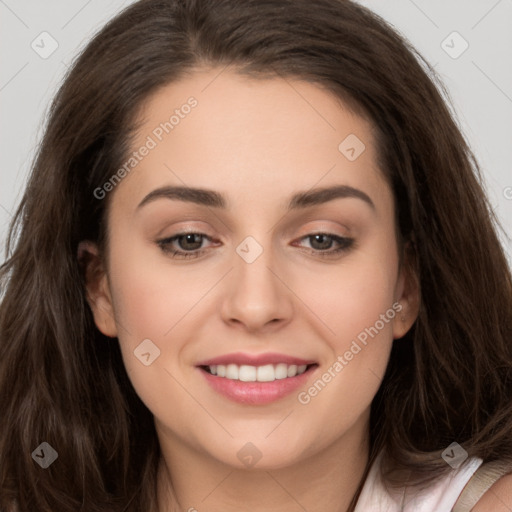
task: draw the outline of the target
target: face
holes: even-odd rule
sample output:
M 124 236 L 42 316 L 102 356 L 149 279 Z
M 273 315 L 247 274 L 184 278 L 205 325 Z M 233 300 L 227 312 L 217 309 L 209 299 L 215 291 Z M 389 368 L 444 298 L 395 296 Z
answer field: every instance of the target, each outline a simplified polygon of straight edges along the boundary
M 275 468 L 287 466 L 328 448 L 353 432 L 364 433 L 368 427 L 369 407 L 384 374 L 393 340 L 404 335 L 414 320 L 415 290 L 399 264 L 392 192 L 378 166 L 371 124 L 351 112 L 322 87 L 292 79 L 247 79 L 230 70 L 201 70 L 156 92 L 144 105 L 139 130 L 120 183 L 101 188 L 112 195 L 108 218 L 109 252 L 103 275 L 88 284 L 90 301 L 98 328 L 109 336 L 118 337 L 126 369 L 137 393 L 153 414 L 159 438 L 169 446 L 189 446 L 205 456 L 240 468 L 245 462 L 243 449 L 260 458 L 259 467 Z M 90 244 L 83 247 L 98 258 L 98 251 Z

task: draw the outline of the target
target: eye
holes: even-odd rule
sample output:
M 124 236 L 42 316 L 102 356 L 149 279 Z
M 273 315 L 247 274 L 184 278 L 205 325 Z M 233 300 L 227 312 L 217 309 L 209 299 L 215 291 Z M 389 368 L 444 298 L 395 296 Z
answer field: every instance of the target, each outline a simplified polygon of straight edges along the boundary
M 180 259 L 193 258 L 199 257 L 204 252 L 204 248 L 202 246 L 204 240 L 212 240 L 206 234 L 195 232 L 186 232 L 182 233 L 179 233 L 171 237 L 156 241 L 164 253 L 169 254 L 171 257 Z
M 299 240 L 309 240 L 312 254 L 327 257 L 336 255 L 351 248 L 354 243 L 354 239 L 327 233 L 315 233 L 313 234 L 309 234 Z
M 196 258 L 202 255 L 207 249 L 203 247 L 204 240 L 213 241 L 210 237 L 203 233 L 195 232 L 183 232 L 164 239 L 158 240 L 157 243 L 163 252 L 177 259 L 185 259 Z M 327 233 L 315 233 L 304 236 L 299 240 L 309 240 L 310 244 L 310 254 L 317 255 L 323 257 L 334 256 L 350 249 L 354 243 L 354 239 Z

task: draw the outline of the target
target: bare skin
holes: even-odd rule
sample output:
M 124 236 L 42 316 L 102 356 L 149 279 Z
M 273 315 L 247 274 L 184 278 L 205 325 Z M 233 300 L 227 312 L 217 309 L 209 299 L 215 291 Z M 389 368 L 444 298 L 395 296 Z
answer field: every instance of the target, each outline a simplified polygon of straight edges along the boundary
M 368 431 L 370 404 L 381 383 L 393 341 L 407 333 L 416 318 L 419 298 L 415 282 L 399 258 L 392 192 L 378 166 L 371 124 L 351 112 L 319 85 L 280 78 L 261 80 L 243 78 L 232 70 L 211 69 L 199 71 L 160 90 L 145 103 L 133 151 L 142 146 L 160 123 L 193 96 L 198 102 L 114 190 L 108 219 L 109 257 L 98 277 L 89 280 L 88 291 L 97 326 L 105 334 L 119 339 L 126 369 L 137 393 L 153 414 L 163 455 L 159 473 L 160 511 L 237 512 L 242 508 L 255 512 L 346 511 L 362 477 L 368 458 Z M 317 362 L 301 390 L 311 399 L 300 403 L 297 391 L 265 406 L 236 403 L 209 387 L 197 362 L 233 352 L 256 354 L 275 352 Z M 161 197 L 138 206 L 149 193 L 163 186 L 184 186 L 214 190 L 226 197 L 226 209 Z M 362 192 L 298 209 L 286 210 L 291 194 L 340 185 Z M 157 242 L 190 231 L 205 234 L 198 257 L 179 260 Z M 337 373 L 332 365 L 348 351 L 360 333 L 378 324 L 378 331 Z M 146 367 L 133 352 L 147 338 L 160 349 L 159 357 Z M 365 150 L 352 161 L 337 146 L 352 133 L 365 144 Z M 250 235 L 263 252 L 249 264 L 235 249 Z M 236 454 L 250 442 L 261 458 L 251 467 Z M 331 380 L 315 396 L 306 392 L 330 369 Z M 311 237 L 317 232 L 340 236 L 342 243 Z M 174 240 L 167 248 L 186 252 L 187 240 Z M 101 256 L 94 244 L 83 244 L 99 265 Z M 393 304 L 401 309 L 390 319 Z
M 496 483 L 494 483 L 473 508 L 471 512 L 508 512 L 512 511 L 512 474 L 501 477 Z

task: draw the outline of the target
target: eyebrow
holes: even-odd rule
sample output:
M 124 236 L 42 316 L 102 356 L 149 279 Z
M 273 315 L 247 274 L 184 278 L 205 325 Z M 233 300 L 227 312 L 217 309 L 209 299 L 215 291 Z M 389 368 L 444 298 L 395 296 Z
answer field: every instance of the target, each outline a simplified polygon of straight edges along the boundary
M 166 186 L 154 190 L 145 196 L 136 208 L 138 209 L 147 204 L 162 198 L 193 203 L 204 206 L 225 209 L 227 208 L 228 202 L 224 195 L 216 191 L 208 189 L 183 186 Z M 375 205 L 371 198 L 364 192 L 356 188 L 345 185 L 339 185 L 330 187 L 318 188 L 296 193 L 291 196 L 287 206 L 287 210 L 296 210 L 318 205 L 340 198 L 356 198 L 362 200 L 375 210 Z

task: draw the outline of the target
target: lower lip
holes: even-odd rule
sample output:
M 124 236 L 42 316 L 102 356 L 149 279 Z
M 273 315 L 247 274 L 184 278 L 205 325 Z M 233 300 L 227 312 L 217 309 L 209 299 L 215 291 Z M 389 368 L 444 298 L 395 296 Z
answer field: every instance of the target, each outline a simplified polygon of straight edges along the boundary
M 277 379 L 271 382 L 246 382 L 219 377 L 211 374 L 201 368 L 198 369 L 204 376 L 208 383 L 215 391 L 233 401 L 244 404 L 257 405 L 272 403 L 289 395 L 303 386 L 304 386 L 316 366 L 311 366 L 302 374 L 296 376 L 283 379 Z

